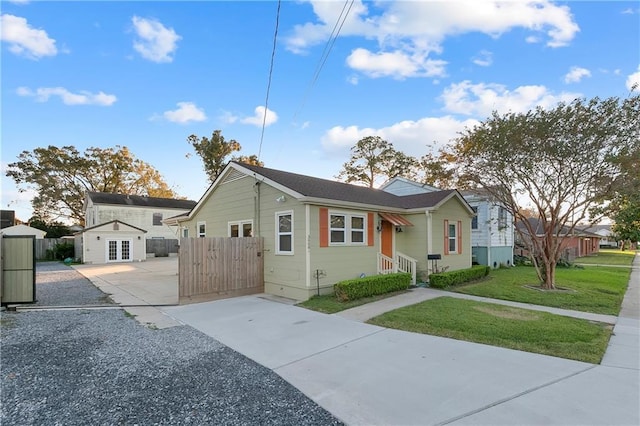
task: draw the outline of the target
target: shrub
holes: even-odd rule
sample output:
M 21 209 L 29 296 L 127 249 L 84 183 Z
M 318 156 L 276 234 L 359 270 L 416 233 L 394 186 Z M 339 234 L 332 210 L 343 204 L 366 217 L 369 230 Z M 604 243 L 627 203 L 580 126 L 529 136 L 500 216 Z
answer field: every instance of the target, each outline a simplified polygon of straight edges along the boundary
M 432 274 L 429 276 L 430 280 L 429 285 L 434 288 L 446 288 L 450 286 L 478 279 L 487 276 L 490 270 L 490 266 L 481 265 L 477 265 L 468 269 Z
M 46 260 L 62 260 L 68 258 L 74 258 L 75 247 L 73 243 L 57 243 L 53 249 L 46 249 Z
M 397 273 L 393 274 L 378 275 L 343 281 L 339 282 L 334 285 L 334 291 L 337 299 L 342 302 L 353 300 L 365 297 L 373 296 L 401 290 L 406 290 L 409 286 L 411 282 L 411 275 L 407 273 Z

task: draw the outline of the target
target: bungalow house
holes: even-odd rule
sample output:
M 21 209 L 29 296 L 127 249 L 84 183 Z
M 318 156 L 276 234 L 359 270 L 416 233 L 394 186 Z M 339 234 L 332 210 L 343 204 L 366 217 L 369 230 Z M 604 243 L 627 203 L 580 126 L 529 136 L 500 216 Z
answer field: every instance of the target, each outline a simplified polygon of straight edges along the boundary
M 575 226 L 572 231 L 568 225 L 554 230 L 554 238 L 563 238 L 559 249 L 562 251 L 561 258 L 567 261 L 572 262 L 577 257 L 588 256 L 599 252 L 600 242 L 600 236 L 594 233 L 582 230 Z M 528 247 L 526 240 L 530 239 L 529 233 L 523 222 L 517 222 L 516 227 L 520 232 L 516 237 L 516 244 L 521 247 Z M 544 238 L 544 226 L 543 221 L 535 218 L 529 218 L 528 220 L 532 229 L 535 231 L 535 236 L 538 240 Z M 529 256 L 528 249 L 520 249 L 519 254 Z
M 183 237 L 262 237 L 264 241 L 264 270 L 265 292 L 303 301 L 315 293 L 317 282 L 324 293 L 329 292 L 335 282 L 360 276 L 405 270 L 415 275 L 417 280 L 425 280 L 433 265 L 426 255 L 439 255 L 438 268 L 452 270 L 469 268 L 471 264 L 471 220 L 474 212 L 457 190 L 451 190 L 399 196 L 389 192 L 230 161 L 189 214 L 166 219 L 164 223 L 179 226 Z
M 512 215 L 503 207 L 492 199 L 490 195 L 481 190 L 469 190 L 461 193 L 476 215 L 472 218 L 471 227 L 472 258 L 474 263 L 490 266 L 496 268 L 502 265 L 508 266 L 513 265 L 514 242 L 514 228 Z M 437 188 L 399 177 L 390 180 L 381 187 L 382 190 L 398 195 L 418 194 L 439 191 Z
M 600 236 L 600 240 L 599 244 L 600 248 L 617 248 L 618 244 L 616 240 L 612 230 L 610 224 L 600 224 L 596 225 L 578 226 L 580 230 L 596 234 Z

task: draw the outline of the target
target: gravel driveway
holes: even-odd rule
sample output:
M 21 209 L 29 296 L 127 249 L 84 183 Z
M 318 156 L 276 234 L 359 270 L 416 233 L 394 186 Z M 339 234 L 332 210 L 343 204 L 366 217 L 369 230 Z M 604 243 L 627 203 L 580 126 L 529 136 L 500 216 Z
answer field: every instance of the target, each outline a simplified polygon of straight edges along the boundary
M 119 309 L 46 310 L 19 312 L 2 312 L 0 346 L 1 401 L 0 421 L 2 425 L 46 424 L 51 425 L 189 425 L 215 424 L 220 425 L 308 425 L 341 424 L 337 420 L 276 374 L 190 327 L 181 326 L 158 330 L 146 328 Z M 39 271 L 38 276 L 52 286 L 50 294 L 39 293 L 49 306 L 57 299 L 67 305 L 76 305 L 82 301 L 92 305 L 104 295 L 100 292 L 95 293 L 96 299 L 88 296 L 96 288 L 83 277 L 73 278 L 74 270 L 66 272 Z M 81 279 L 87 288 L 77 292 L 83 300 L 73 300 L 69 295 L 71 287 L 81 287 Z M 57 288 L 67 294 L 58 298 L 55 294 L 55 276 L 59 277 L 61 284 Z

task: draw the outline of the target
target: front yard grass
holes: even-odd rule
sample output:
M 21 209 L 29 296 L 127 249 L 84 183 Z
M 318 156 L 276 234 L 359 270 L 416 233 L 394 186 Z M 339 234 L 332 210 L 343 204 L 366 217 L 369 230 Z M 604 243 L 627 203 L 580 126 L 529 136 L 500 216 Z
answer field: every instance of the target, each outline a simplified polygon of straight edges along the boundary
M 299 306 L 312 310 L 324 313 L 331 314 L 351 308 L 401 294 L 407 292 L 403 290 L 359 299 L 345 302 L 340 302 L 334 294 L 315 296 L 304 302 L 299 303 L 298 306 Z
M 580 257 L 575 260 L 575 263 L 580 264 L 589 264 L 610 265 L 631 266 L 637 251 L 629 250 L 624 251 L 612 249 L 601 249 L 597 254 L 589 256 Z
M 630 269 L 626 268 L 612 267 L 588 266 L 583 269 L 573 268 L 560 268 L 556 270 L 556 286 L 565 290 L 543 291 L 526 286 L 538 287 L 538 281 L 533 267 L 519 266 L 517 267 L 493 270 L 487 278 L 470 284 L 451 288 L 451 291 L 490 298 L 514 301 L 573 310 L 602 314 L 617 315 L 628 284 Z
M 448 297 L 441 297 L 385 313 L 368 321 L 368 323 L 384 327 L 480 343 L 599 364 L 606 349 L 611 332 L 611 326 L 605 324 L 534 311 L 493 304 Z

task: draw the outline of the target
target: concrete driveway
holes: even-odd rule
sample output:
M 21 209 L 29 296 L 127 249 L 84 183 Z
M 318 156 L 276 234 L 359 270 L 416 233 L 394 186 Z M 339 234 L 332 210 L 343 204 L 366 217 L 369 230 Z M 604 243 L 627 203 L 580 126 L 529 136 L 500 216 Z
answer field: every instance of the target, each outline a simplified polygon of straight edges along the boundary
M 98 265 L 74 265 L 73 267 L 101 290 L 110 296 L 113 301 L 121 306 L 141 323 L 158 328 L 166 328 L 181 324 L 163 313 L 158 307 L 176 305 L 178 304 L 178 257 L 167 257 L 165 258 L 151 258 L 144 262 L 119 263 Z

